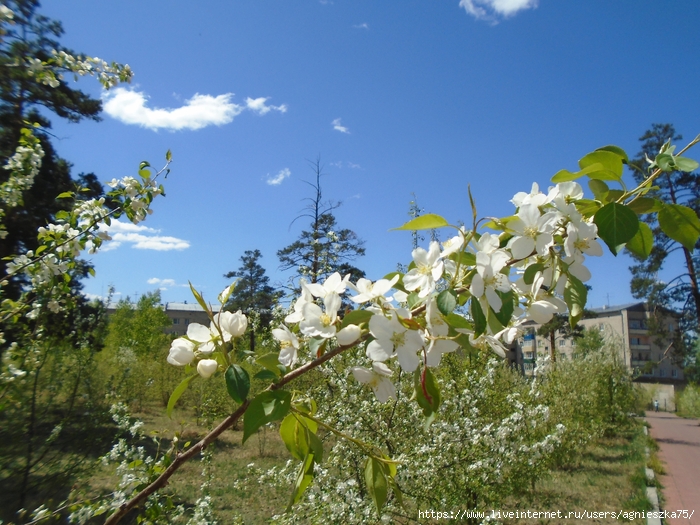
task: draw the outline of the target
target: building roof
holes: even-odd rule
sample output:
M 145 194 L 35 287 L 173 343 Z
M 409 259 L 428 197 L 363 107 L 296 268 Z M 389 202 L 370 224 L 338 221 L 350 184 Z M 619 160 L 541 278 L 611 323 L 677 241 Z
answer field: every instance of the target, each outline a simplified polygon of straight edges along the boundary
M 618 312 L 625 310 L 635 310 L 642 311 L 646 310 L 646 303 L 642 302 L 638 302 L 634 303 L 627 303 L 619 305 L 607 306 L 593 308 L 590 310 L 598 314 L 603 314 Z
M 191 303 L 169 302 L 165 304 L 165 311 L 181 311 L 200 312 L 204 311 L 201 306 L 197 303 Z M 214 312 L 218 312 L 221 308 L 219 306 L 211 305 L 211 307 Z

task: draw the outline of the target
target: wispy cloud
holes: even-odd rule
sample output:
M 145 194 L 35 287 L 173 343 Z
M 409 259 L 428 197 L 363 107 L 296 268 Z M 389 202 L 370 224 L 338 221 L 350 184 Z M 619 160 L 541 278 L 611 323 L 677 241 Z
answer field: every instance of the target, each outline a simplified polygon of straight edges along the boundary
M 276 186 L 282 183 L 284 179 L 288 178 L 291 174 L 290 168 L 284 168 L 279 171 L 277 175 L 273 177 L 268 175 L 266 182 L 269 185 Z
M 155 277 L 147 279 L 147 283 L 151 285 L 157 285 L 160 291 L 166 291 L 171 288 L 178 287 L 189 287 L 189 284 L 178 284 L 174 279 L 168 278 L 163 279 Z
M 264 115 L 273 110 L 283 113 L 287 112 L 287 106 L 283 104 L 279 106 L 269 105 L 264 104 L 270 97 L 261 97 L 254 99 L 247 97 L 246 100 L 246 108 L 255 112 L 261 115 Z
M 339 131 L 343 133 L 349 134 L 350 133 L 349 129 L 341 124 L 341 119 L 339 118 L 335 118 L 332 122 L 333 129 Z
M 110 226 L 103 225 L 100 229 L 107 232 L 113 240 L 105 242 L 102 246 L 101 251 L 110 251 L 118 248 L 124 244 L 131 244 L 133 248 L 138 249 L 161 251 L 182 250 L 189 248 L 190 244 L 188 241 L 174 237 L 157 235 L 160 231 L 149 227 L 116 221 L 113 221 Z
M 362 169 L 361 165 L 353 163 L 349 161 L 337 161 L 335 162 L 331 162 L 330 165 L 331 166 L 341 169 L 345 167 L 353 169 Z
M 467 13 L 478 19 L 482 19 L 496 23 L 499 18 L 507 18 L 514 15 L 521 10 L 536 8 L 538 4 L 538 0 L 460 0 L 459 6 L 464 8 Z
M 126 124 L 136 125 L 154 130 L 163 129 L 174 131 L 186 129 L 195 130 L 212 125 L 221 126 L 229 123 L 238 115 L 245 110 L 255 111 L 262 116 L 272 110 L 286 113 L 287 105 L 275 106 L 264 104 L 269 98 L 263 97 L 254 99 L 247 98 L 244 106 L 230 101 L 234 94 L 230 93 L 216 96 L 196 94 L 180 107 L 176 108 L 147 108 L 148 97 L 144 92 L 119 87 L 104 93 L 102 97 L 104 111 L 112 117 Z
M 353 28 L 360 29 L 369 30 L 369 27 L 367 23 L 364 23 L 360 24 L 356 24 L 352 26 Z

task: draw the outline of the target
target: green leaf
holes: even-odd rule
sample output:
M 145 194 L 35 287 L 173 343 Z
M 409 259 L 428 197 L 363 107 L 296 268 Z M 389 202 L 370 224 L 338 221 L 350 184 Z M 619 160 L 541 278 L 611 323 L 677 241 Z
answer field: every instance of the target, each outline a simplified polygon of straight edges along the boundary
M 279 361 L 279 357 L 278 353 L 271 352 L 257 358 L 255 362 L 266 369 L 272 373 L 276 376 L 279 376 L 281 373 L 278 367 Z
M 476 254 L 469 252 L 455 252 L 448 257 L 456 263 L 458 263 L 462 266 L 472 267 L 476 265 Z
M 291 455 L 297 459 L 302 460 L 306 457 L 310 450 L 308 433 L 314 434 L 317 429 L 317 425 L 314 421 L 294 413 L 290 413 L 285 417 L 280 426 L 280 435 Z M 311 432 L 308 426 L 314 429 Z
M 438 296 L 436 301 L 439 311 L 444 315 L 449 315 L 453 311 L 457 304 L 457 296 L 454 290 L 448 289 L 450 290 L 443 290 Z
M 316 462 L 320 465 L 323 461 L 323 443 L 314 431 L 307 427 L 306 431 L 307 433 L 307 439 L 310 451 L 313 453 Z
M 496 292 L 502 300 L 502 306 L 499 312 L 494 312 L 496 317 L 505 328 L 511 320 L 514 310 L 514 294 L 512 290 L 506 292 L 502 292 L 498 291 Z
M 651 212 L 660 210 L 659 202 L 655 199 L 648 197 L 641 197 L 632 201 L 627 204 L 628 208 L 637 214 L 651 213 Z
M 313 472 L 314 468 L 314 457 L 313 453 L 308 453 L 301 465 L 287 509 L 288 512 L 291 508 L 291 507 L 300 501 L 303 494 L 312 481 L 314 476 Z
M 74 192 L 70 191 L 66 191 L 68 192 L 63 192 L 59 194 L 56 198 L 57 199 L 71 198 L 74 196 Z
M 618 154 L 611 151 L 603 150 L 597 150 L 588 154 L 578 161 L 582 170 L 595 165 L 601 165 L 602 167 L 592 172 L 588 173 L 589 178 L 601 180 L 620 180 L 623 172 L 623 163 L 622 158 Z
M 622 163 L 627 164 L 629 160 L 628 156 L 625 151 L 621 148 L 617 146 L 611 145 L 607 145 L 596 150 L 597 151 L 608 151 L 613 153 L 620 157 Z
M 291 393 L 283 390 L 275 390 L 273 391 L 265 391 L 259 394 L 251 401 L 244 415 L 244 426 L 243 443 L 263 425 L 284 418 L 289 411 L 291 406 Z
M 675 156 L 674 159 L 676 168 L 680 171 L 689 173 L 695 170 L 700 166 L 697 161 L 686 157 Z
M 599 201 L 588 199 L 580 199 L 575 202 L 576 209 L 585 217 L 592 217 L 602 206 Z
M 544 264 L 539 263 L 535 263 L 528 266 L 523 276 L 525 284 L 530 285 L 534 282 L 535 275 L 544 269 Z
M 636 234 L 639 228 L 639 221 L 636 214 L 626 206 L 614 202 L 607 204 L 596 213 L 594 217 L 594 221 L 598 228 L 598 235 L 607 245 L 613 254 L 616 255 L 624 244 L 633 238 Z
M 409 221 L 403 225 L 399 227 L 391 229 L 390 231 L 395 230 L 427 230 L 440 228 L 449 226 L 449 223 L 441 216 L 434 214 L 425 214 Z
M 368 490 L 375 504 L 378 513 L 381 514 L 382 509 L 387 500 L 388 492 L 388 482 L 384 464 L 380 461 L 373 457 L 369 457 L 365 467 L 365 482 Z
M 641 258 L 646 259 L 651 252 L 653 244 L 653 234 L 651 229 L 645 222 L 639 222 L 639 229 L 637 233 L 631 240 L 627 242 L 626 247 L 629 251 Z
M 165 157 L 167 162 L 171 162 L 172 160 L 172 155 L 171 150 L 167 150 L 166 155 Z
M 232 364 L 227 369 L 225 373 L 225 379 L 228 392 L 231 398 L 241 405 L 247 397 L 250 389 L 250 378 L 246 370 L 245 370 L 237 364 Z
M 426 367 L 425 368 L 416 370 L 414 374 L 414 386 L 416 394 L 416 399 L 423 412 L 426 417 L 437 411 L 441 403 L 441 397 L 439 385 L 435 377 L 430 368 Z
M 470 301 L 470 308 L 473 320 L 474 320 L 474 332 L 477 337 L 485 332 L 487 327 L 487 321 L 483 311 L 479 302 L 476 298 L 472 297 Z
M 471 323 L 462 316 L 454 313 L 445 316 L 444 318 L 447 324 L 451 327 L 457 329 L 457 328 L 462 329 L 471 329 L 472 327 Z
M 278 376 L 279 373 L 279 369 L 277 373 L 277 374 L 269 370 L 265 369 L 266 370 L 261 370 L 254 375 L 254 379 L 262 380 L 265 381 L 276 380 Z
M 142 169 L 137 173 L 144 179 L 148 179 L 151 177 L 151 173 L 150 170 L 146 169 Z
M 557 183 L 575 180 L 585 175 L 589 175 L 604 168 L 602 164 L 592 164 L 577 172 L 573 173 L 565 169 L 561 170 L 554 175 L 551 180 L 556 183 Z
M 570 313 L 569 317 L 571 329 L 574 328 L 583 315 L 587 299 L 587 289 L 583 282 L 569 273 L 564 292 L 564 298 Z
M 191 282 L 188 281 L 192 293 L 195 298 L 200 306 L 202 307 L 205 312 L 209 313 L 209 309 L 202 296 L 194 287 Z
M 193 374 L 182 381 L 175 389 L 172 393 L 169 399 L 167 406 L 166 413 L 169 418 L 171 418 L 175 405 L 181 396 L 187 389 L 191 380 L 198 376 L 198 374 Z
M 609 189 L 608 185 L 604 182 L 596 179 L 592 179 L 587 182 L 595 198 L 599 200 L 604 201 Z
M 407 304 L 409 308 L 409 309 L 413 309 L 420 301 L 421 300 L 417 292 L 411 292 L 407 297 Z
M 675 165 L 673 156 L 665 153 L 660 153 L 662 154 L 657 155 L 654 162 L 661 170 L 665 172 L 669 172 L 674 171 Z
M 342 321 L 341 325 L 341 329 L 351 324 L 358 325 L 369 322 L 369 321 L 373 315 L 371 311 L 365 310 L 354 310 L 345 315 Z
M 328 342 L 328 339 L 324 338 L 313 337 L 308 340 L 308 344 L 310 352 L 317 357 L 321 357 L 323 355 L 326 346 Z
M 658 219 L 659 225 L 664 233 L 669 237 L 683 245 L 687 249 L 692 252 L 700 234 L 700 220 L 693 209 L 677 204 L 664 205 L 658 215 Z

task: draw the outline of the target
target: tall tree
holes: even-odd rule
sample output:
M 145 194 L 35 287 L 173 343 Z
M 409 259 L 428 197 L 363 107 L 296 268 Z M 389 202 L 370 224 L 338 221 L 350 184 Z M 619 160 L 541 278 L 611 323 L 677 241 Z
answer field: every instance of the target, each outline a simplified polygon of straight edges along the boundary
M 275 290 L 269 283 L 269 278 L 266 274 L 265 270 L 258 262 L 262 257 L 261 251 L 256 250 L 246 250 L 241 258 L 241 265 L 238 270 L 229 272 L 223 276 L 227 278 L 238 278 L 234 289 L 225 306 L 225 310 L 236 311 L 240 310 L 250 318 L 255 318 L 249 325 L 250 350 L 254 352 L 256 335 L 268 328 L 273 318 L 272 312 L 280 297 L 281 293 Z
M 652 307 L 671 309 L 675 309 L 681 312 L 681 329 L 674 347 L 678 351 L 682 349 L 676 346 L 681 344 L 680 335 L 696 331 L 700 325 L 700 292 L 698 285 L 700 262 L 700 242 L 696 242 L 694 246 L 688 246 L 668 237 L 659 224 L 660 213 L 646 215 L 643 220 L 650 226 L 654 242 L 649 258 L 642 260 L 633 255 L 638 262 L 629 268 L 632 272 L 631 289 L 634 298 L 647 300 Z M 669 205 L 682 205 L 693 210 L 697 216 L 700 212 L 700 174 L 677 171 L 663 172 L 655 182 L 656 189 L 650 191 L 649 195 Z M 671 124 L 654 124 L 640 138 L 642 145 L 641 150 L 634 159 L 630 161 L 636 181 L 641 182 L 647 172 L 648 158 L 653 160 L 667 141 L 675 142 L 682 139 Z M 676 251 L 681 255 L 681 267 L 673 271 L 676 275 L 668 281 L 662 281 L 658 274 L 663 270 L 670 270 L 669 266 L 678 260 L 669 257 Z M 668 336 L 663 323 L 659 323 L 656 330 L 660 336 Z
M 277 252 L 282 270 L 295 269 L 298 277 L 302 277 L 313 283 L 323 280 L 332 273 L 337 271 L 344 275 L 349 273 L 354 280 L 365 276 L 364 272 L 351 264 L 356 258 L 365 255 L 364 242 L 351 229 L 339 229 L 333 211 L 339 207 L 341 203 L 323 199 L 321 180 L 323 170 L 319 159 L 310 163 L 315 175 L 315 182 L 304 181 L 313 189 L 313 196 L 305 199 L 309 203 L 293 221 L 303 218 L 311 219 L 308 231 L 304 229 L 296 241 Z
M 53 51 L 73 53 L 60 45 L 57 39 L 64 33 L 61 24 L 37 13 L 39 0 L 11 0 L 4 3 L 13 11 L 13 20 L 0 37 L 0 165 L 5 165 L 8 158 L 14 154 L 23 127 L 29 122 L 42 125 L 35 132 L 45 153 L 38 173 L 31 188 L 24 192 L 22 206 L 8 210 L 4 220 L 7 233 L 0 241 L 0 275 L 6 274 L 4 258 L 24 250 L 35 249 L 37 230 L 68 204 L 55 198 L 62 192 L 74 190 L 76 185 L 87 188 L 88 192 L 82 194 L 86 199 L 101 195 L 102 189 L 94 174 L 80 175 L 75 181 L 70 175 L 70 164 L 58 156 L 50 141 L 50 134 L 46 131 L 51 125 L 46 110 L 71 122 L 77 122 L 84 118 L 98 120 L 102 103 L 79 90 L 70 88 L 62 79 L 56 79 L 53 86 L 37 78 L 36 62 L 52 59 Z M 4 290 L 7 295 L 16 295 L 21 283 L 14 282 Z M 0 183 L 7 180 L 9 172 L 0 168 Z

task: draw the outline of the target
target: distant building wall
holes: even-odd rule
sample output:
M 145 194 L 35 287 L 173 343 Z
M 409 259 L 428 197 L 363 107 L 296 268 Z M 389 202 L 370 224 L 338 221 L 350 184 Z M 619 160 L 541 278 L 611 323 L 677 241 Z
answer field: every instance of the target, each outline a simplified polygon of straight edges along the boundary
M 666 383 L 676 383 L 684 380 L 682 366 L 676 361 L 670 341 L 659 341 L 649 333 L 648 322 L 651 315 L 645 303 L 632 303 L 619 306 L 593 309 L 597 317 L 580 320 L 580 324 L 586 328 L 600 330 L 619 352 L 619 359 L 642 380 Z M 551 354 L 551 338 L 535 335 L 541 325 L 533 322 L 529 322 L 522 325 L 525 331 L 514 348 L 516 355 L 515 361 L 527 376 L 535 373 L 536 360 Z M 555 333 L 554 348 L 557 361 L 575 358 L 576 352 L 575 339 L 565 337 L 563 333 Z M 678 320 L 670 312 L 661 321 L 670 333 L 678 330 Z

